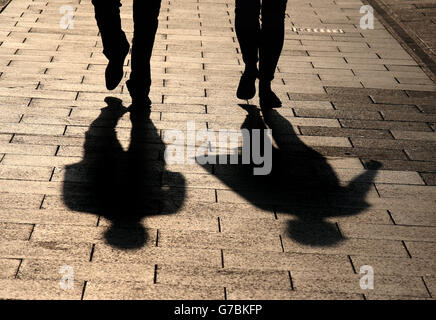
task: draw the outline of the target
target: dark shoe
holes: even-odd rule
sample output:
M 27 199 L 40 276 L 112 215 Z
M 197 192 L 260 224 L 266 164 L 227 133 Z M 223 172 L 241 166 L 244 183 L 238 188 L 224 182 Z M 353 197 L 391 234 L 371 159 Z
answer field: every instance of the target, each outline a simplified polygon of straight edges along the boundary
M 279 108 L 282 106 L 282 102 L 272 90 L 270 84 L 271 83 L 262 84 L 261 82 L 259 85 L 259 95 L 260 107 L 263 108 Z
M 133 84 L 132 80 L 128 80 L 126 83 L 129 92 L 132 99 L 132 106 L 135 108 L 142 108 L 140 107 L 146 108 L 150 108 L 151 104 L 151 100 L 149 98 L 148 94 L 148 90 L 143 89 L 143 90 L 140 89 L 134 85 Z
M 253 98 L 255 96 L 256 92 L 255 82 L 257 78 L 258 74 L 257 70 L 255 71 L 250 72 L 246 70 L 241 77 L 238 87 L 237 92 L 237 98 L 244 100 L 248 100 Z
M 110 58 L 105 72 L 106 88 L 109 90 L 114 90 L 118 86 L 121 81 L 123 77 L 123 67 L 125 59 L 129 51 L 130 46 L 127 43 L 126 45 L 118 56 Z

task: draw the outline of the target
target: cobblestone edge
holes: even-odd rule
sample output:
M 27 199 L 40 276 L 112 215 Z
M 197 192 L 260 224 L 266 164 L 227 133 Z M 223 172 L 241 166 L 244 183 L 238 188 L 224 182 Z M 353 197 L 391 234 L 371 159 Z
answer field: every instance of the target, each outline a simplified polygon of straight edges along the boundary
M 417 62 L 425 73 L 430 77 L 432 81 L 436 83 L 436 62 L 432 57 L 430 51 L 414 32 L 402 24 L 396 14 L 386 6 L 382 0 L 362 0 L 363 3 L 370 5 L 375 9 L 375 13 L 377 17 L 383 25 L 394 37 L 402 46 Z

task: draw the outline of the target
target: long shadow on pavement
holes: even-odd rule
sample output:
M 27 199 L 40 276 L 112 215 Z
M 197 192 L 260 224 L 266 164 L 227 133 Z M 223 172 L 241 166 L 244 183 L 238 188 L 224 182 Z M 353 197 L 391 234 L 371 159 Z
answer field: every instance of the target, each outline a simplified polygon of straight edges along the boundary
M 105 234 L 105 238 L 108 244 L 121 249 L 129 249 L 138 248 L 144 245 L 147 239 L 147 233 L 141 221 L 144 217 L 159 214 L 164 206 L 172 209 L 172 211 L 165 210 L 166 214 L 175 213 L 183 205 L 185 194 L 185 180 L 182 174 L 166 171 L 164 161 L 156 161 L 160 156 L 163 143 L 150 117 L 150 112 L 145 110 L 129 110 L 122 105 L 122 100 L 110 97 L 105 98 L 107 106 L 101 110 L 101 114 L 94 120 L 86 133 L 84 147 L 84 156 L 81 162 L 67 166 L 64 179 L 63 195 L 65 204 L 72 210 L 94 214 L 98 215 L 110 221 L 110 225 Z M 117 138 L 115 129 L 120 118 L 129 111 L 132 124 L 130 146 L 125 152 Z M 177 188 L 171 187 L 164 189 L 161 184 L 163 173 L 174 176 L 171 179 L 177 182 Z
M 328 246 L 336 244 L 343 239 L 335 223 L 329 222 L 325 218 L 341 216 L 349 216 L 358 214 L 370 206 L 365 199 L 372 186 L 373 181 L 381 164 L 372 160 L 371 166 L 375 170 L 367 170 L 356 177 L 345 186 L 341 185 L 337 176 L 325 157 L 302 142 L 296 134 L 292 125 L 275 110 L 262 110 L 263 118 L 257 106 L 247 105 L 240 105 L 248 113 L 240 129 L 250 129 L 250 138 L 243 139 L 242 145 L 251 144 L 253 136 L 252 129 L 271 129 L 273 138 L 276 144 L 272 149 L 272 169 L 269 175 L 253 175 L 253 168 L 260 165 L 254 165 L 252 160 L 249 164 L 242 164 L 242 154 L 239 155 L 238 164 L 219 164 L 219 154 L 215 160 L 216 164 L 214 173 L 206 165 L 204 169 L 215 175 L 232 190 L 244 199 L 264 210 L 274 210 L 279 213 L 290 214 L 296 218 L 288 221 L 287 233 L 289 237 L 300 243 L 315 246 Z M 206 157 L 197 157 L 198 163 L 206 163 Z M 260 140 L 261 146 L 266 145 Z M 268 136 L 263 139 L 268 139 L 272 140 Z

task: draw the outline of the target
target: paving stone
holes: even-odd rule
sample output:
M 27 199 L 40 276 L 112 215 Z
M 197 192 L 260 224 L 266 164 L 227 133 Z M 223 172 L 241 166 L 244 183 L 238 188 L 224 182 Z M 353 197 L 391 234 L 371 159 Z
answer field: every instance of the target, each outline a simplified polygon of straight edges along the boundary
M 426 161 L 434 161 L 435 157 L 435 152 L 429 148 L 428 147 L 426 148 L 408 148 L 403 151 L 408 155 L 408 156 L 411 160 Z
M 384 258 L 377 257 L 355 256 L 351 255 L 351 259 L 356 270 L 359 271 L 362 266 L 368 265 L 372 267 L 375 275 L 383 275 L 408 276 L 425 276 L 434 275 L 436 261 L 432 259 L 404 258 L 392 258 L 388 260 Z
M 396 139 L 414 140 L 433 141 L 431 142 L 436 141 L 436 133 L 432 132 L 407 131 L 391 130 L 392 133 Z
M 418 105 L 418 107 L 422 112 L 431 114 L 435 114 L 436 112 L 436 106 L 434 105 Z
M 0 143 L 5 142 L 9 142 L 13 136 L 12 134 L 0 134 Z
M 334 105 L 335 109 L 342 110 L 349 110 L 351 111 L 356 109 L 364 111 L 381 111 L 384 115 L 386 111 L 392 114 L 396 114 L 397 112 L 418 115 L 420 115 L 419 110 L 416 106 L 412 105 L 388 104 L 378 104 L 370 103 L 372 104 L 349 103 L 335 103 Z M 406 119 L 409 121 L 412 119 Z
M 31 240 L 34 241 L 49 241 L 53 242 L 66 241 L 69 243 L 73 243 L 80 242 L 89 243 L 106 242 L 105 235 L 107 233 L 108 227 L 84 226 L 68 225 L 62 226 L 50 224 L 46 225 L 37 224 L 34 229 Z M 136 233 L 135 229 L 130 230 L 128 229 L 119 229 L 121 230 L 116 230 L 121 242 L 123 238 L 132 236 Z M 151 230 L 146 230 L 148 236 L 146 240 L 151 243 L 155 243 L 156 241 L 154 237 L 156 233 Z
M 90 256 L 91 248 L 91 244 L 70 244 L 46 241 L 40 242 L 10 240 L 1 241 L 0 256 L 6 258 L 13 258 L 50 259 L 69 261 L 79 260 L 80 261 L 88 261 Z
M 425 173 L 421 173 L 421 175 L 423 179 L 427 185 L 436 185 L 436 173 L 427 173 L 423 172 Z
M 55 155 L 56 151 L 56 147 L 52 146 L 45 146 L 23 145 L 19 145 L 11 143 L 1 143 L 0 146 L 0 152 L 2 153 L 9 154 L 22 154 L 37 155 L 35 154 L 42 155 Z
M 0 180 L 0 192 L 10 192 L 28 194 L 62 194 L 62 188 L 61 184 L 48 182 L 31 181 L 13 180 Z
M 436 216 L 435 212 L 430 209 L 427 211 L 420 211 L 416 212 L 405 209 L 404 210 L 398 209 L 390 210 L 390 214 L 395 222 L 396 224 L 405 225 L 429 226 L 436 226 Z
M 436 277 L 432 276 L 425 276 L 424 279 L 426 285 L 432 295 L 433 298 L 436 291 Z
M 233 217 L 234 212 L 238 212 L 238 215 L 242 218 L 265 218 L 269 217 L 273 218 L 274 216 L 273 208 L 259 208 L 252 204 L 243 205 L 241 204 L 234 204 L 198 202 L 185 202 L 176 214 L 182 217 L 193 218 L 204 217 L 213 217 L 215 220 L 219 217 Z M 165 203 L 162 209 L 162 213 L 164 214 L 173 210 L 172 205 Z
M 436 237 L 435 228 L 431 227 L 402 226 L 396 225 L 381 225 L 361 224 L 357 226 L 343 223 L 339 223 L 339 227 L 342 233 L 345 238 L 356 238 L 379 239 L 400 240 L 427 241 L 434 242 Z
M 27 180 L 31 180 L 48 181 L 52 173 L 52 169 L 45 167 L 21 167 L 2 165 L 0 168 L 0 179 Z
M 376 103 L 379 104 L 402 104 L 400 105 L 407 104 L 430 104 L 434 102 L 434 98 L 429 97 L 427 98 L 420 98 L 422 97 L 414 98 L 407 98 L 399 96 L 377 95 L 372 95 L 371 97 L 371 101 Z
M 38 194 L 30 195 L 20 194 L 8 192 L 0 192 L 0 208 L 4 209 L 17 208 L 23 208 L 21 207 L 38 209 L 41 205 L 43 199 L 43 195 L 36 195 Z
M 302 117 L 313 117 L 343 119 L 355 119 L 376 120 L 380 120 L 381 118 L 380 114 L 376 112 L 364 111 L 349 111 L 329 110 L 325 110 L 319 111 L 315 109 L 294 109 L 297 116 Z
M 159 230 L 159 247 L 170 248 L 189 248 L 218 249 L 247 248 L 251 251 L 268 251 L 281 252 L 280 240 L 278 234 L 259 237 L 250 234 L 210 232 L 181 230 L 167 230 Z
M 413 300 L 434 300 L 433 298 L 425 297 L 426 298 L 422 297 L 402 296 L 398 296 L 382 295 L 378 295 L 369 293 L 365 293 L 364 295 L 366 300 L 400 300 L 398 301 L 404 300 L 408 300 L 406 301 Z
M 362 300 L 364 296 L 357 294 L 353 294 L 341 293 L 308 291 L 288 290 L 275 290 L 239 289 L 230 287 L 226 290 L 227 294 L 227 298 L 233 300 L 302 300 Z
M 37 224 L 59 224 L 64 226 L 67 225 L 80 225 L 95 226 L 97 225 L 98 217 L 93 215 L 85 214 L 73 214 L 67 211 L 56 210 L 47 210 L 39 209 L 39 204 L 37 209 L 26 209 L 0 208 L 0 222 L 19 223 L 26 224 L 24 223 Z
M 298 127 L 303 135 L 315 136 L 313 135 L 320 136 L 357 137 L 361 138 L 392 139 L 392 135 L 386 130 L 368 130 L 364 129 L 344 128 L 334 128 L 302 126 Z
M 361 275 L 357 274 L 356 275 L 326 274 L 309 274 L 302 272 L 291 272 L 295 290 L 310 291 L 332 292 L 353 293 L 359 293 L 363 294 L 369 291 L 373 294 L 383 295 L 420 297 L 425 298 L 429 297 L 428 293 L 421 278 L 417 276 L 394 276 L 374 275 L 374 289 L 361 289 L 360 284 Z
M 416 199 L 435 199 L 436 187 L 430 186 L 419 186 L 395 185 L 377 184 L 377 189 L 381 197 L 397 197 L 408 198 L 413 197 Z
M 392 96 L 397 97 L 402 97 L 407 98 L 407 95 L 403 92 L 399 90 L 394 90 L 372 89 L 349 89 L 338 87 L 327 87 L 326 89 L 327 93 L 334 94 L 340 94 L 359 95 L 363 96 L 374 95 L 380 95 L 392 97 Z
M 199 249 L 177 248 L 143 247 L 133 251 L 127 251 L 111 247 L 105 244 L 96 244 L 93 261 L 98 262 L 114 262 L 118 261 L 127 263 L 134 262 L 141 263 L 145 262 L 154 264 L 169 263 L 188 265 L 211 266 L 221 266 L 221 255 L 219 249 Z
M 398 171 L 379 170 L 379 171 L 374 172 L 376 178 L 369 180 L 364 181 L 362 178 L 361 182 L 371 182 L 380 183 L 411 184 L 415 184 L 420 185 L 424 184 L 420 176 L 416 172 Z M 340 181 L 352 181 L 354 177 L 358 176 L 364 172 L 363 170 L 349 169 L 344 169 L 335 171 Z
M 83 283 L 79 282 L 74 282 L 73 288 L 68 290 L 62 289 L 59 284 L 59 280 L 42 280 L 38 281 L 30 280 L 8 279 L 0 279 L 0 299 L 12 299 L 35 300 L 80 300 L 82 295 Z
M 413 259 L 414 258 L 434 259 L 434 252 L 436 248 L 436 244 L 433 242 L 411 241 L 405 241 L 405 244 Z
M 436 117 L 436 115 L 420 113 L 413 113 L 382 111 L 383 118 L 386 120 L 403 121 L 409 121 L 426 122 L 430 122 L 435 121 Z
M 14 278 L 16 274 L 20 264 L 20 260 L 18 259 L 0 259 L 0 277 L 1 279 L 10 278 Z
M 381 163 L 384 170 L 388 170 L 411 171 L 418 171 L 422 172 L 429 171 L 436 171 L 436 162 L 424 161 L 397 160 L 384 160 L 382 159 L 378 161 Z M 369 169 L 373 169 L 373 167 L 369 161 L 368 163 L 368 159 L 362 159 L 365 164 L 365 167 Z
M 65 126 L 42 125 L 32 124 L 10 123 L 3 123 L 0 129 L 0 133 L 20 133 L 25 134 L 58 135 L 62 135 L 65 129 Z
M 390 159 L 395 160 L 408 159 L 403 152 L 399 150 L 388 150 L 380 148 L 373 148 L 369 147 L 361 148 L 353 147 L 355 148 L 330 147 L 321 146 L 321 147 L 315 146 L 312 148 L 322 155 L 326 157 L 347 157 L 370 158 L 379 160 L 380 159 Z
M 351 141 L 354 147 L 364 147 L 369 144 L 373 146 L 378 148 L 395 149 L 400 149 L 398 150 L 407 149 L 432 149 L 433 142 L 415 140 L 409 139 L 411 140 L 404 140 L 396 139 L 398 140 L 386 139 L 369 139 L 355 138 L 351 138 Z
M 341 126 L 348 128 L 371 129 L 397 130 L 403 130 L 421 132 L 428 133 L 431 137 L 433 133 L 432 133 L 430 128 L 425 123 L 417 122 L 407 122 L 385 121 L 370 121 L 362 120 L 344 119 L 340 119 Z M 397 135 L 400 131 L 397 131 Z M 397 136 L 398 139 L 401 136 Z M 405 136 L 403 133 L 403 137 Z
M 368 96 L 350 95 L 341 95 L 337 94 L 333 95 L 321 94 L 316 95 L 316 94 L 293 93 L 289 95 L 291 100 L 306 101 L 329 101 L 334 103 L 343 102 L 351 102 L 367 104 L 373 102 Z
M 227 287 L 242 288 L 265 289 L 276 289 L 280 290 L 291 289 L 291 284 L 287 271 L 272 271 L 250 270 L 243 270 L 223 268 L 196 268 L 176 267 L 168 265 L 158 265 L 157 274 L 157 283 L 174 285 L 205 286 L 216 286 L 218 283 L 222 286 Z
M 35 167 L 33 166 L 44 167 L 51 167 L 71 165 L 75 163 L 80 162 L 81 158 L 79 157 L 61 157 L 55 156 L 27 155 L 22 155 L 8 154 L 3 158 L 2 164 L 10 166 L 28 166 Z
M 28 240 L 31 234 L 33 229 L 33 225 L 31 224 L 25 224 L 7 223 L 1 222 L 0 225 L 0 240 Z
M 288 233 L 282 236 L 283 245 L 285 252 L 307 253 L 330 254 L 356 254 L 369 256 L 402 257 L 407 257 L 407 252 L 402 245 L 400 241 L 394 240 L 384 240 L 362 239 L 345 238 L 329 246 L 319 246 L 301 243 L 293 239 L 289 238 Z
M 250 269 L 265 270 L 304 270 L 307 272 L 315 271 L 320 272 L 329 270 L 332 272 L 350 272 L 351 266 L 345 256 L 332 255 L 312 254 L 289 253 L 261 252 L 262 253 L 252 252 L 249 253 L 235 250 L 224 250 L 224 267 L 229 268 L 245 269 L 250 265 Z
M 22 263 L 19 271 L 17 275 L 17 279 L 30 280 L 58 280 L 62 276 L 61 269 L 63 266 L 68 265 L 74 273 L 74 279 L 78 281 L 95 281 L 106 282 L 129 281 L 140 281 L 146 283 L 153 284 L 155 266 L 144 264 L 118 264 L 86 262 L 75 261 L 66 263 L 60 260 L 41 260 L 25 259 Z
M 146 284 L 142 282 L 124 282 L 108 283 L 92 281 L 87 284 L 84 299 L 87 300 L 95 300 L 99 299 L 112 300 L 136 300 L 140 299 L 149 300 L 179 300 L 183 299 L 198 300 L 224 300 L 224 290 L 220 287 L 210 287 L 170 285 L 156 284 Z M 114 291 L 112 287 L 116 286 L 118 290 Z

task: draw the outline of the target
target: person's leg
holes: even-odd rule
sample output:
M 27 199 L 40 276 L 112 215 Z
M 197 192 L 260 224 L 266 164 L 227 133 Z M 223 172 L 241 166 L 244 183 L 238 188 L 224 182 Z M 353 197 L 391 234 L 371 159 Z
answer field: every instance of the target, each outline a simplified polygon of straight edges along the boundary
M 285 31 L 285 24 L 286 0 L 263 0 L 261 12 L 262 16 L 262 22 L 260 42 L 260 61 L 259 65 L 260 71 L 260 76 L 263 80 L 270 81 L 274 80 L 274 75 L 281 53 L 283 47 Z
M 271 91 L 271 82 L 274 78 L 275 71 L 280 57 L 284 42 L 285 28 L 285 16 L 287 0 L 263 0 L 261 12 L 262 18 L 262 22 L 259 53 L 259 80 L 259 94 L 261 99 L 261 103 L 268 107 L 280 107 L 281 103 L 277 96 Z
M 109 61 L 109 63 L 106 69 L 106 85 L 109 90 L 113 89 L 118 85 L 122 78 L 123 74 L 123 64 L 129 50 L 129 44 L 123 31 L 121 26 L 120 9 L 121 4 L 120 0 L 91 0 L 95 10 L 95 16 L 102 40 L 103 46 L 103 53 Z
M 241 50 L 242 57 L 245 65 L 245 70 L 240 81 L 237 92 L 237 97 L 241 99 L 251 99 L 255 94 L 255 83 L 258 73 L 257 67 L 259 46 L 260 24 L 259 20 L 260 10 L 260 0 L 235 0 L 235 28 L 238 40 Z
M 92 4 L 94 5 L 95 13 L 95 17 L 101 36 L 103 44 L 103 54 L 109 59 L 113 58 L 120 55 L 121 44 L 123 45 L 128 44 L 125 34 L 122 29 L 121 25 L 120 10 L 121 4 L 120 0 L 92 0 Z
M 258 46 L 260 27 L 259 19 L 260 11 L 260 0 L 235 0 L 235 29 L 244 62 L 247 67 L 257 69 L 256 65 L 258 61 L 258 52 L 259 44 Z
M 133 0 L 134 33 L 132 49 L 132 61 L 130 78 L 127 84 L 130 93 L 134 104 L 145 104 L 150 105 L 150 101 L 148 97 L 151 84 L 151 78 L 150 61 L 152 54 L 153 47 L 155 39 L 155 35 L 158 27 L 158 18 L 161 4 L 161 0 Z

